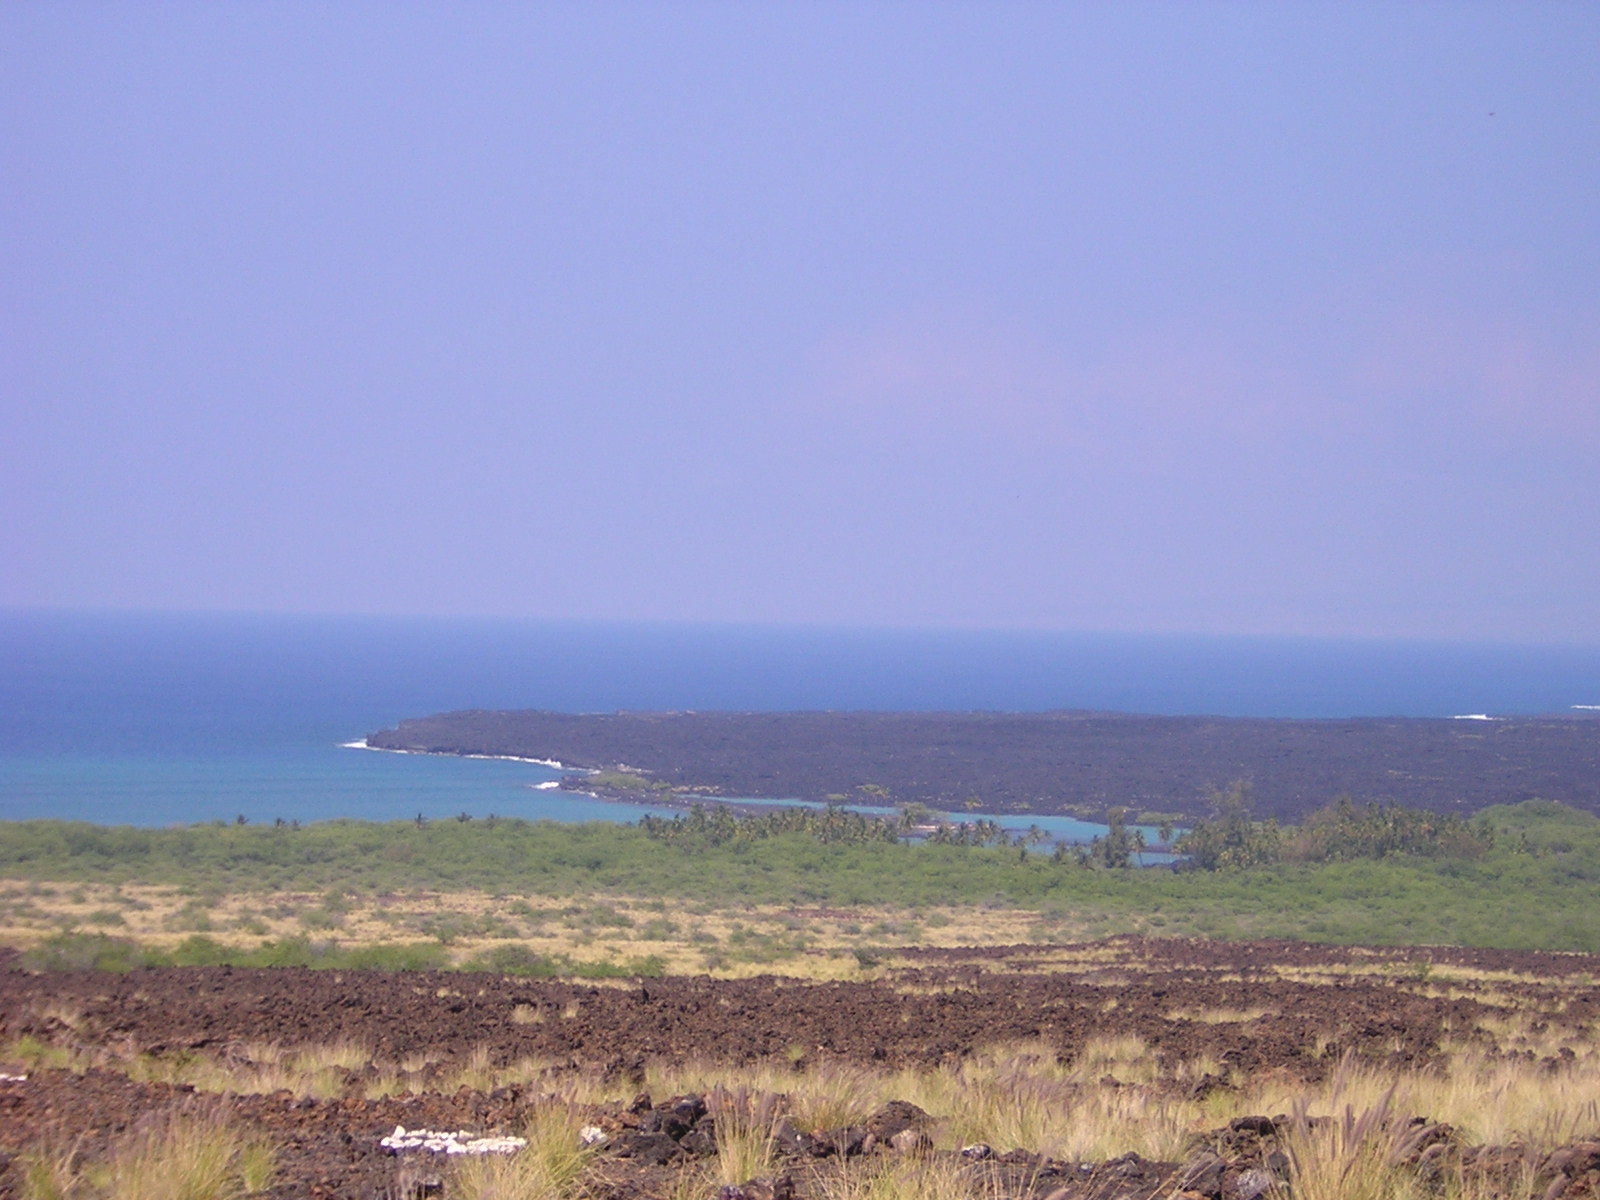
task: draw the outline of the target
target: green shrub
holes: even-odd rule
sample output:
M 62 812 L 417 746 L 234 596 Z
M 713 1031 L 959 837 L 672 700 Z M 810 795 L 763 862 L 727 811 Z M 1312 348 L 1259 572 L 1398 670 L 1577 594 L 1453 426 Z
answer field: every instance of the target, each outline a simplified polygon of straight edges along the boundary
M 522 945 L 506 945 L 496 947 L 474 957 L 463 966 L 466 970 L 487 972 L 506 975 L 551 978 L 563 973 L 561 961 L 556 958 L 538 953 Z
M 93 970 L 123 972 L 148 964 L 151 960 L 150 953 L 133 940 L 100 933 L 68 931 L 54 935 L 21 955 L 21 964 L 28 969 L 47 971 Z
M 1289 831 L 1284 839 L 1283 857 L 1295 861 L 1326 862 L 1408 855 L 1435 857 L 1477 858 L 1488 852 L 1494 845 L 1493 831 L 1485 821 L 1471 822 L 1458 815 L 1403 808 L 1394 804 L 1358 807 L 1349 796 L 1342 796 L 1333 804 L 1313 813 L 1299 828 Z
M 353 970 L 401 971 L 447 970 L 450 964 L 447 952 L 435 942 L 415 943 L 385 944 L 356 947 L 343 951 L 339 957 L 341 967 Z
M 170 963 L 177 966 L 207 966 L 224 965 L 239 961 L 239 952 L 217 941 L 208 935 L 196 933 L 186 938 L 175 947 L 166 958 Z
M 642 958 L 629 959 L 622 963 L 600 962 L 571 962 L 569 973 L 577 978 L 596 979 L 645 977 L 660 977 L 665 972 L 665 961 L 659 956 L 652 955 Z

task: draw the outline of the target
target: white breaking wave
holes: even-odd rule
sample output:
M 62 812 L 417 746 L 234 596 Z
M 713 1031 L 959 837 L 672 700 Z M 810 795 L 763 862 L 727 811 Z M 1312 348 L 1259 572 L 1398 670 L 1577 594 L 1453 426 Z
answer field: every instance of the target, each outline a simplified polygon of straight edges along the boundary
M 1584 704 L 1574 704 L 1569 707 L 1577 710 L 1600 711 L 1600 705 Z
M 514 755 L 460 754 L 444 751 L 428 751 L 371 746 L 363 739 L 339 744 L 340 747 L 406 755 L 416 755 L 518 762 L 544 766 L 556 770 L 580 771 L 584 773 L 596 773 L 588 769 L 569 767 L 557 760 Z
M 1485 714 L 1460 714 L 1452 717 L 1451 719 L 1460 720 L 1476 720 L 1487 721 L 1501 719 Z
M 557 760 L 520 756 L 479 754 L 449 755 L 446 751 L 446 756 L 499 761 L 510 761 L 527 763 L 539 765 L 559 770 L 565 770 L 570 769 Z

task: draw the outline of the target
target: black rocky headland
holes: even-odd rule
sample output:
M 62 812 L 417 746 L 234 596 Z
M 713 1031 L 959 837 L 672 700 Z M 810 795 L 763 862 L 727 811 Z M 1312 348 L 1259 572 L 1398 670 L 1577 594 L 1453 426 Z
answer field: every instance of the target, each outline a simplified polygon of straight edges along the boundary
M 923 805 L 946 811 L 1101 816 L 1114 805 L 1197 818 L 1207 815 L 1211 790 L 1248 779 L 1258 815 L 1294 821 L 1340 796 L 1467 814 L 1487 806 L 1541 797 L 1600 813 L 1600 720 L 1585 718 L 1303 720 L 1148 716 L 1097 713 L 631 712 L 608 714 L 471 710 L 409 720 L 366 739 L 373 748 L 438 753 L 503 755 L 557 760 L 572 768 L 629 772 L 677 793 Z M 624 780 L 598 789 L 616 795 L 632 791 Z M 567 785 L 594 791 L 594 781 L 575 776 Z

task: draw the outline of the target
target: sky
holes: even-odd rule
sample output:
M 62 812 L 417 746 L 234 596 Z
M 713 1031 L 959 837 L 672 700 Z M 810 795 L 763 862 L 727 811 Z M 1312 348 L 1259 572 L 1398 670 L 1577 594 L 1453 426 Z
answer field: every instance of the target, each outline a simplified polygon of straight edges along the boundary
M 1600 5 L 1589 3 L 675 3 L 17 3 L 0 14 L 0 606 L 357 613 L 1600 643 Z

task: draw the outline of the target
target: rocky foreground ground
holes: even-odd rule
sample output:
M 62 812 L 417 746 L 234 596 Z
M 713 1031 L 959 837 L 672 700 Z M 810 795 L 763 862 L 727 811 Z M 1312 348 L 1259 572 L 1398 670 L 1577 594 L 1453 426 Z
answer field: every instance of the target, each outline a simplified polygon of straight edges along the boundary
M 685 1165 L 717 1160 L 717 1098 L 698 1092 L 651 1096 L 647 1080 L 659 1064 L 697 1062 L 801 1076 L 827 1067 L 938 1068 L 959 1064 L 984 1047 L 1025 1044 L 1066 1064 L 1097 1039 L 1133 1039 L 1157 1066 L 1143 1079 L 1097 1078 L 1091 1086 L 1194 1101 L 1264 1077 L 1312 1086 L 1352 1061 L 1398 1072 L 1420 1070 L 1461 1044 L 1554 1078 L 1591 1053 L 1600 1006 L 1600 958 L 1494 951 L 1345 949 L 1302 945 L 1121 940 L 1085 946 L 918 952 L 913 966 L 860 982 L 662 978 L 609 987 L 491 975 L 209 969 L 35 975 L 0 965 L 0 1196 L 21 1196 L 28 1152 L 68 1145 L 87 1158 L 140 1122 L 172 1109 L 218 1115 L 269 1139 L 278 1153 L 270 1197 L 370 1199 L 453 1194 L 449 1156 L 381 1144 L 396 1129 L 514 1133 L 563 1081 L 585 1080 L 592 1096 L 581 1116 L 595 1150 L 582 1189 L 615 1199 L 684 1195 Z M 1183 1152 L 1158 1161 L 1127 1153 L 1083 1162 L 1049 1158 L 1032 1146 L 948 1143 L 940 1124 L 953 1116 L 892 1098 L 835 1127 L 809 1127 L 784 1114 L 781 1095 L 738 1099 L 762 1109 L 775 1153 L 771 1167 L 749 1181 L 700 1183 L 707 1200 L 833 1195 L 828 1174 L 852 1163 L 920 1156 L 942 1161 L 979 1196 L 1085 1198 L 1180 1196 L 1232 1200 L 1271 1194 L 1287 1173 L 1282 1112 L 1239 1114 L 1195 1130 Z M 1403 1113 L 1405 1150 L 1425 1176 L 1431 1163 L 1518 1178 L 1531 1196 L 1600 1197 L 1600 1117 L 1545 1146 L 1471 1146 L 1428 1113 Z M 342 1066 L 331 1093 L 213 1091 L 128 1065 L 203 1060 L 246 1067 L 263 1046 L 361 1045 L 369 1060 Z M 403 1088 L 374 1086 L 384 1065 L 411 1060 Z M 1181 1063 L 1208 1063 L 1205 1072 L 1171 1070 Z M 461 1082 L 470 1062 L 483 1083 Z M 516 1078 L 513 1064 L 539 1064 Z

